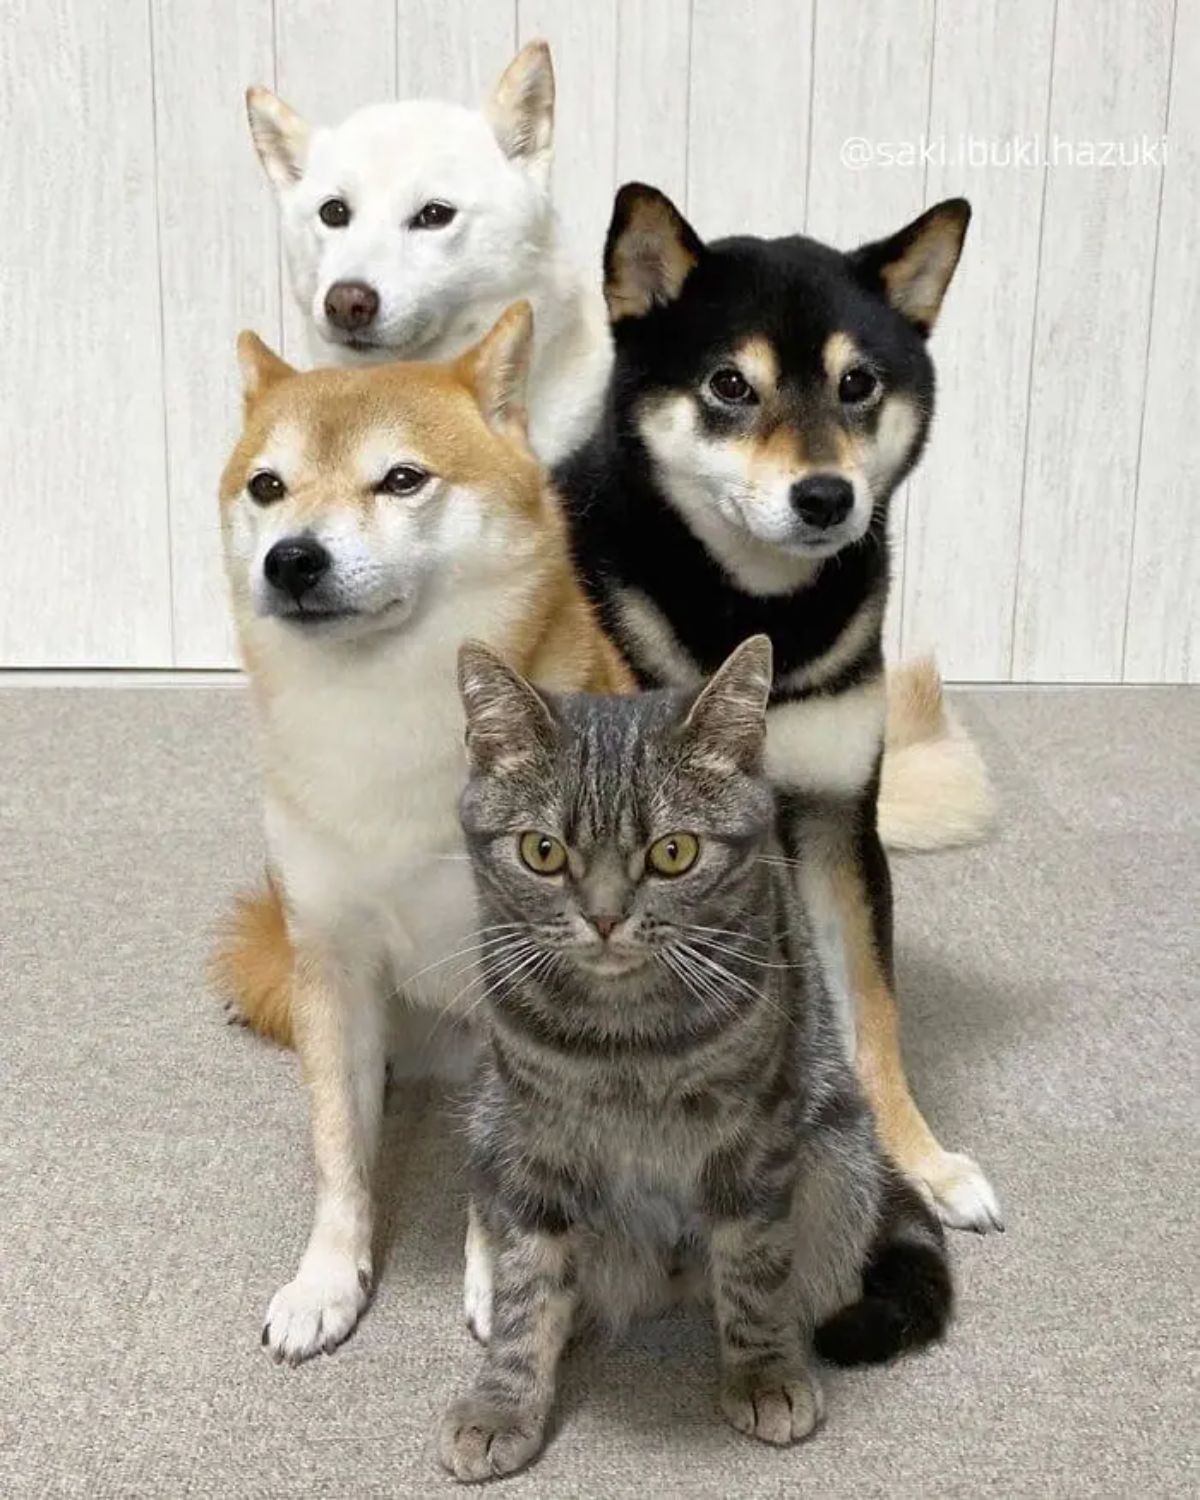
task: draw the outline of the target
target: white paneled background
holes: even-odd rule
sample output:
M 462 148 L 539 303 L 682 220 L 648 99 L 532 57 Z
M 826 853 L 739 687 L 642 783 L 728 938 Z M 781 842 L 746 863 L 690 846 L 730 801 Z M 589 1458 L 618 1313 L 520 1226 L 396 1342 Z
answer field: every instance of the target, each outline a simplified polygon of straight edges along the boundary
M 638 176 L 670 191 L 702 233 L 804 231 L 845 244 L 890 231 L 942 196 L 966 193 L 977 210 L 962 266 L 934 340 L 942 393 L 933 441 L 895 511 L 896 583 L 890 637 L 894 651 L 936 649 L 948 677 L 971 680 L 1172 682 L 1200 680 L 1200 0 L 669 0 L 6 0 L 0 13 L 0 398 L 0 667 L 197 668 L 231 664 L 216 532 L 216 479 L 236 421 L 233 335 L 249 325 L 299 358 L 304 345 L 281 271 L 272 200 L 249 143 L 241 97 L 248 82 L 267 82 L 311 119 L 333 121 L 368 100 L 417 94 L 478 101 L 520 43 L 539 35 L 551 40 L 559 84 L 556 192 L 573 245 L 595 267 L 614 186 Z M 1070 146 L 1050 168 L 1012 164 L 1012 137 Z M 1121 142 L 1124 165 L 1081 165 L 1085 143 Z M 857 171 L 840 160 L 847 137 L 876 143 L 875 163 Z M 1128 164 L 1135 144 L 1167 136 L 1166 164 Z M 908 166 L 879 161 L 923 140 L 942 149 Z M 965 136 L 992 143 L 989 162 L 960 161 Z

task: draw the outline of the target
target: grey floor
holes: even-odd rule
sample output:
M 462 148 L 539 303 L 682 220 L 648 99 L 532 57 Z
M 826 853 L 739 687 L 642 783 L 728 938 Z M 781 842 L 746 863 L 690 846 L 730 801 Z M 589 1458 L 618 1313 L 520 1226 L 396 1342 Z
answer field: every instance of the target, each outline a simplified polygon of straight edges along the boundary
M 301 1248 L 310 1201 L 304 1107 L 292 1059 L 223 1026 L 201 978 L 209 928 L 229 895 L 259 864 L 256 793 L 243 697 L 235 689 L 0 691 L 0 1495 L 422 1496 L 450 1492 L 431 1459 L 430 1429 L 476 1357 L 459 1320 L 457 1281 L 463 1192 L 458 1150 L 445 1101 L 412 1091 L 389 1112 L 382 1188 L 391 1244 L 378 1296 L 359 1332 L 340 1352 L 295 1371 L 273 1367 L 257 1345 L 262 1312 Z M 974 1150 L 1001 1192 L 1010 1228 L 1002 1238 L 954 1238 L 961 1316 L 943 1348 L 882 1371 L 829 1377 L 826 1428 L 794 1452 L 762 1451 L 713 1418 L 713 1356 L 702 1320 L 681 1315 L 647 1326 L 624 1346 L 582 1352 L 569 1369 L 559 1433 L 539 1465 L 504 1493 L 555 1496 L 1153 1496 L 1197 1494 L 1197 872 L 1200 861 L 1200 691 L 1128 690 L 976 693 L 959 698 L 986 751 L 1005 800 L 1002 835 L 977 851 L 898 862 L 898 927 L 908 1052 L 919 1095 L 946 1143 Z

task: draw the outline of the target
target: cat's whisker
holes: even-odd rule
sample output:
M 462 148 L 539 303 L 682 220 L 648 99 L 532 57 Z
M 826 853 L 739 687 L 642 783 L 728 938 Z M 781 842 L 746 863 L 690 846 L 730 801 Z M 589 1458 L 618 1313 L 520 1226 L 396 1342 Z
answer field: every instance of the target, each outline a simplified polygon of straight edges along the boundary
M 692 976 L 687 967 L 679 960 L 679 955 L 668 950 L 664 950 L 655 956 L 660 958 L 699 1004 L 705 1017 L 709 1019 L 721 1019 L 725 1012 L 723 1008 L 714 1013 L 711 1001 L 711 993 L 707 995 L 693 983 Z
M 476 930 L 475 936 L 476 941 L 441 957 L 412 974 L 404 976 L 398 987 L 398 992 L 402 992 L 403 988 L 448 963 L 456 959 L 478 952 L 487 946 L 489 939 L 488 935 L 505 930 L 522 929 L 524 924 L 513 922 L 493 924 Z
M 774 969 L 783 970 L 804 968 L 804 964 L 760 959 L 734 946 L 717 942 L 710 938 L 695 938 L 690 939 L 692 945 L 703 951 L 709 951 L 736 958 L 759 969 Z
M 471 957 L 470 961 L 447 976 L 449 983 L 473 970 L 471 977 L 456 993 L 441 1011 L 430 1033 L 431 1040 L 447 1016 L 455 1015 L 455 1007 L 474 985 L 487 981 L 487 965 L 498 960 L 517 959 L 524 948 L 533 946 L 526 934 L 522 924 L 496 924 L 518 926 L 522 931 L 503 937 L 493 938 L 470 949 L 459 950 L 462 953 L 484 951 L 487 957 Z M 472 1002 L 467 1011 L 455 1018 L 465 1022 L 488 992 L 486 987 L 478 999 Z
M 748 998 L 761 1002 L 780 1016 L 787 1019 L 785 1010 L 770 996 L 753 985 L 741 976 L 735 974 L 713 957 L 706 955 L 697 949 L 691 949 L 691 956 L 704 965 L 716 978 L 734 986 L 736 990 Z
M 700 991 L 717 1006 L 717 1016 L 731 1018 L 737 1014 L 737 1007 L 732 997 L 717 984 L 712 976 L 697 965 L 694 955 L 677 947 L 669 952 L 678 965 L 676 970 L 695 996 L 700 999 Z M 706 1007 L 706 1013 L 712 1015 L 712 1011 Z

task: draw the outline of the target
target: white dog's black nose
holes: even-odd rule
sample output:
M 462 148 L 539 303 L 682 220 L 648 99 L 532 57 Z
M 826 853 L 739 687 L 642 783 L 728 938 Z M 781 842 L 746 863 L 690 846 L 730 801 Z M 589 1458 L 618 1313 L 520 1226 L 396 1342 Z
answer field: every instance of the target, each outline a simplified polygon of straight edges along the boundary
M 368 284 L 356 281 L 340 281 L 330 286 L 325 298 L 325 314 L 331 324 L 347 332 L 354 332 L 368 326 L 376 317 L 379 307 L 378 293 Z
M 287 594 L 297 602 L 317 584 L 330 568 L 332 559 L 328 551 L 315 538 L 302 536 L 276 542 L 266 554 L 263 565 L 264 576 L 275 589 Z
M 836 475 L 820 474 L 808 477 L 793 484 L 790 493 L 791 504 L 798 515 L 809 526 L 821 529 L 829 528 L 840 523 L 849 515 L 854 503 L 853 486 L 846 480 Z

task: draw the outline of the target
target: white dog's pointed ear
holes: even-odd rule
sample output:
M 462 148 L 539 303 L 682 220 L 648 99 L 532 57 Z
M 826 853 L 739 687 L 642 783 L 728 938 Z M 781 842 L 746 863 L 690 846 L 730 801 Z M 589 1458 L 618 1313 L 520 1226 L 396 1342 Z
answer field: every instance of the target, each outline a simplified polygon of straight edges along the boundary
M 307 156 L 311 128 L 302 117 L 281 99 L 265 87 L 253 86 L 246 91 L 246 105 L 252 138 L 265 171 L 278 191 L 286 188 L 302 176 Z
M 505 155 L 527 169 L 541 181 L 547 179 L 552 154 L 555 94 L 554 74 L 549 46 L 545 41 L 537 40 L 526 45 L 509 64 L 484 107 L 484 112 Z
M 279 381 L 297 373 L 295 369 L 273 352 L 255 332 L 245 329 L 239 335 L 237 341 L 237 356 L 243 384 L 243 400 L 248 410 L 268 388 Z
M 528 301 L 519 301 L 505 310 L 487 335 L 458 361 L 460 376 L 473 391 L 488 427 L 500 435 L 523 442 L 526 437 L 526 389 L 533 334 L 533 314 Z
M 666 195 L 654 188 L 637 182 L 625 184 L 617 194 L 604 248 L 604 293 L 611 322 L 642 317 L 656 307 L 667 305 L 678 297 L 686 279 L 703 254 L 702 241 Z

